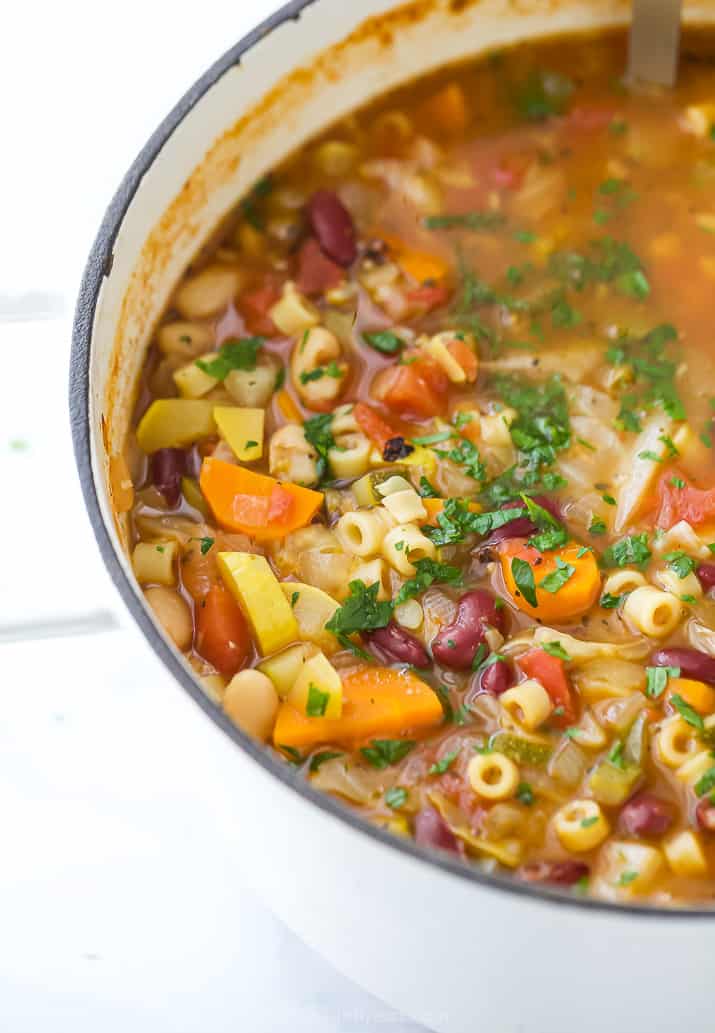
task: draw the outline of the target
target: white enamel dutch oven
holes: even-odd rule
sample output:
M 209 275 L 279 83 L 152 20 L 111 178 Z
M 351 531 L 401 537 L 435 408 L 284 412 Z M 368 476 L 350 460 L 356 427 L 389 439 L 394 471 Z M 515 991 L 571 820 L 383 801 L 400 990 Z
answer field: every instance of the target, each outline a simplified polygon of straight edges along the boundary
M 658 1033 L 682 1027 L 713 1028 L 710 959 L 715 952 L 715 912 L 659 911 L 580 900 L 480 873 L 363 824 L 334 800 L 315 792 L 291 768 L 238 732 L 203 694 L 189 668 L 154 623 L 136 583 L 123 546 L 124 526 L 113 515 L 109 484 L 112 459 L 121 450 L 130 415 L 134 386 L 154 325 L 191 256 L 238 199 L 260 176 L 327 124 L 384 91 L 443 64 L 521 40 L 626 23 L 630 8 L 620 0 L 418 0 L 407 6 L 385 0 L 294 0 L 225 54 L 184 97 L 154 134 L 127 174 L 105 217 L 89 260 L 77 308 L 72 361 L 71 410 L 79 471 L 99 546 L 121 594 L 152 647 L 213 724 L 197 717 L 197 736 L 208 734 L 226 792 L 225 822 L 236 831 L 236 858 L 253 886 L 294 931 L 344 973 L 398 1009 L 440 1033 L 601 1033 L 605 1030 Z M 715 21 L 715 2 L 686 4 L 685 19 L 692 23 Z

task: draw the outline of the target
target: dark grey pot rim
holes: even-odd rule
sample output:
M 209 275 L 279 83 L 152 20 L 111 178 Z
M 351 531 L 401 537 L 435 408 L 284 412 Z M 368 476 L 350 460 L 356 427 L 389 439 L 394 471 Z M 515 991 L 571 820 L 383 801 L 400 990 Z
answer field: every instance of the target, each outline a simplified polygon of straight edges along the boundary
M 76 304 L 71 351 L 69 397 L 71 426 L 78 473 L 91 524 L 105 565 L 126 606 L 156 654 L 192 699 L 228 736 L 262 768 L 301 796 L 306 802 L 392 850 L 499 893 L 506 893 L 545 905 L 603 913 L 619 918 L 686 919 L 715 917 L 715 911 L 704 908 L 656 908 L 642 904 L 621 904 L 572 895 L 552 888 L 527 884 L 511 876 L 483 873 L 475 867 L 451 858 L 448 854 L 427 849 L 369 823 L 330 796 L 314 788 L 289 763 L 272 754 L 238 729 L 211 703 L 179 659 L 156 630 L 119 561 L 101 512 L 91 461 L 89 406 L 89 368 L 93 324 L 100 288 L 111 267 L 113 247 L 122 221 L 141 181 L 172 133 L 208 90 L 258 42 L 282 24 L 300 18 L 302 12 L 318 0 L 291 0 L 228 50 L 189 89 L 153 133 L 129 169 L 109 205 L 88 258 Z

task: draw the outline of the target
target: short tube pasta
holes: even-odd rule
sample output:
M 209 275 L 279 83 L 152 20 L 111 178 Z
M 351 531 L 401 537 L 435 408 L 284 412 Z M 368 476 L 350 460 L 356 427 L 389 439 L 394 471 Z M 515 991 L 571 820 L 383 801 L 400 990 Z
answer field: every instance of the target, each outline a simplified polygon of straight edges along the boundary
M 362 509 L 344 514 L 339 520 L 336 526 L 336 532 L 343 548 L 354 555 L 364 558 L 372 557 L 379 554 L 383 546 L 383 541 L 389 529 L 393 526 L 394 522 L 388 513 L 380 507 L 376 507 L 369 509 Z
M 361 581 L 368 587 L 375 584 L 380 585 L 377 596 L 378 600 L 385 600 L 391 598 L 391 584 L 390 569 L 383 558 L 375 558 L 358 564 L 351 570 L 350 581 L 357 580 Z
M 553 711 L 553 704 L 545 688 L 536 679 L 529 679 L 508 690 L 500 696 L 500 702 L 502 707 L 514 721 L 528 730 L 534 730 L 544 723 Z
M 681 602 L 675 597 L 652 586 L 644 586 L 635 589 L 626 598 L 623 609 L 623 616 L 639 631 L 651 638 L 664 638 L 673 632 L 684 616 Z
M 339 479 L 349 479 L 362 476 L 369 469 L 372 446 L 370 442 L 362 433 L 348 433 L 341 436 L 339 446 L 328 450 L 328 460 L 333 474 Z
M 391 529 L 385 536 L 382 543 L 382 554 L 389 564 L 399 573 L 407 577 L 412 577 L 417 572 L 413 562 L 425 558 L 434 558 L 436 554 L 435 545 L 413 524 L 400 524 Z
M 596 800 L 585 799 L 571 801 L 554 814 L 553 825 L 558 839 L 565 848 L 574 852 L 583 852 L 591 850 L 600 845 L 610 833 L 610 826 Z
M 691 756 L 698 748 L 698 743 L 695 730 L 680 717 L 673 717 L 664 722 L 655 738 L 656 752 L 657 757 L 669 768 L 679 768 L 689 760 Z
M 610 574 L 606 579 L 603 586 L 603 593 L 609 595 L 616 597 L 630 593 L 636 589 L 647 585 L 647 581 L 645 577 L 641 572 L 627 568 Z
M 470 760 L 467 771 L 470 786 L 477 795 L 485 799 L 493 801 L 506 799 L 514 795 L 519 783 L 519 770 L 516 764 L 504 754 L 495 752 L 486 754 L 478 754 Z

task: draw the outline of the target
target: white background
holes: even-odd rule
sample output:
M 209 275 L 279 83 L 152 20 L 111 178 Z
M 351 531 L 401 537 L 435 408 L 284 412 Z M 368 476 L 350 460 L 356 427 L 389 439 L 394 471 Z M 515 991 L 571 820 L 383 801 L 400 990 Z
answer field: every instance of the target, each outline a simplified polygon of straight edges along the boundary
M 220 805 L 222 791 L 196 729 L 199 716 L 147 649 L 121 610 L 98 560 L 76 483 L 66 413 L 67 362 L 72 304 L 83 263 L 105 207 L 131 161 L 158 122 L 207 66 L 276 5 L 268 0 L 231 0 L 65 3 L 55 2 L 6 5 L 0 42 L 0 351 L 0 513 L 0 1033 L 202 1033 L 292 1031 L 315 1033 L 416 1032 L 416 1028 L 338 976 L 294 938 L 240 882 Z M 84 626 L 94 634 L 59 636 Z

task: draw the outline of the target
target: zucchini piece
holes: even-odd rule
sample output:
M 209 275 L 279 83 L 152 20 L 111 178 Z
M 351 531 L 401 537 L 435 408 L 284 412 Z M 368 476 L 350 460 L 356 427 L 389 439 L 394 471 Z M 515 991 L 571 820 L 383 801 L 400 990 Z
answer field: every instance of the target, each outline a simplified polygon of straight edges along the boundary
M 400 476 L 409 481 L 409 473 L 406 467 L 399 465 L 394 465 L 373 471 L 363 476 L 352 485 L 352 491 L 358 504 L 365 507 L 373 506 L 382 502 L 382 496 L 377 493 L 377 487 L 395 476 Z
M 277 652 L 300 638 L 298 623 L 289 602 L 265 557 L 249 553 L 231 552 L 220 552 L 217 558 L 220 573 L 227 587 L 238 603 L 251 628 L 261 654 L 266 656 Z
M 291 646 L 260 663 L 257 668 L 269 677 L 281 698 L 286 699 L 297 680 L 304 663 L 307 658 L 310 647 L 303 643 L 299 643 Z
M 218 379 L 207 373 L 198 366 L 194 360 L 176 370 L 172 376 L 181 397 L 185 399 L 198 399 L 205 395 L 217 385 Z M 201 361 L 210 362 L 218 357 L 217 351 L 201 355 Z
M 320 652 L 303 663 L 297 678 L 287 697 L 289 703 L 299 711 L 309 717 L 322 717 L 330 719 L 340 718 L 342 714 L 343 699 L 342 682 L 337 672 L 323 653 Z
M 196 399 L 177 399 L 171 398 L 155 400 L 149 407 L 137 427 L 136 436 L 139 448 L 147 454 L 169 447 L 184 447 L 217 433 L 213 415 L 214 405 L 211 401 Z
M 233 406 L 216 406 L 214 410 L 214 418 L 221 437 L 225 440 L 240 462 L 252 462 L 260 459 L 263 454 L 265 410 L 256 408 L 241 408 Z
M 490 750 L 502 753 L 511 759 L 517 762 L 534 766 L 544 766 L 550 758 L 553 752 L 551 747 L 545 743 L 529 740 L 509 733 L 499 732 L 494 735 L 490 741 Z
M 314 586 L 296 582 L 281 582 L 280 587 L 292 610 L 299 632 L 296 637 L 313 644 L 329 655 L 339 650 L 340 644 L 333 634 L 325 629 L 325 625 L 332 617 L 339 605 L 330 595 Z

